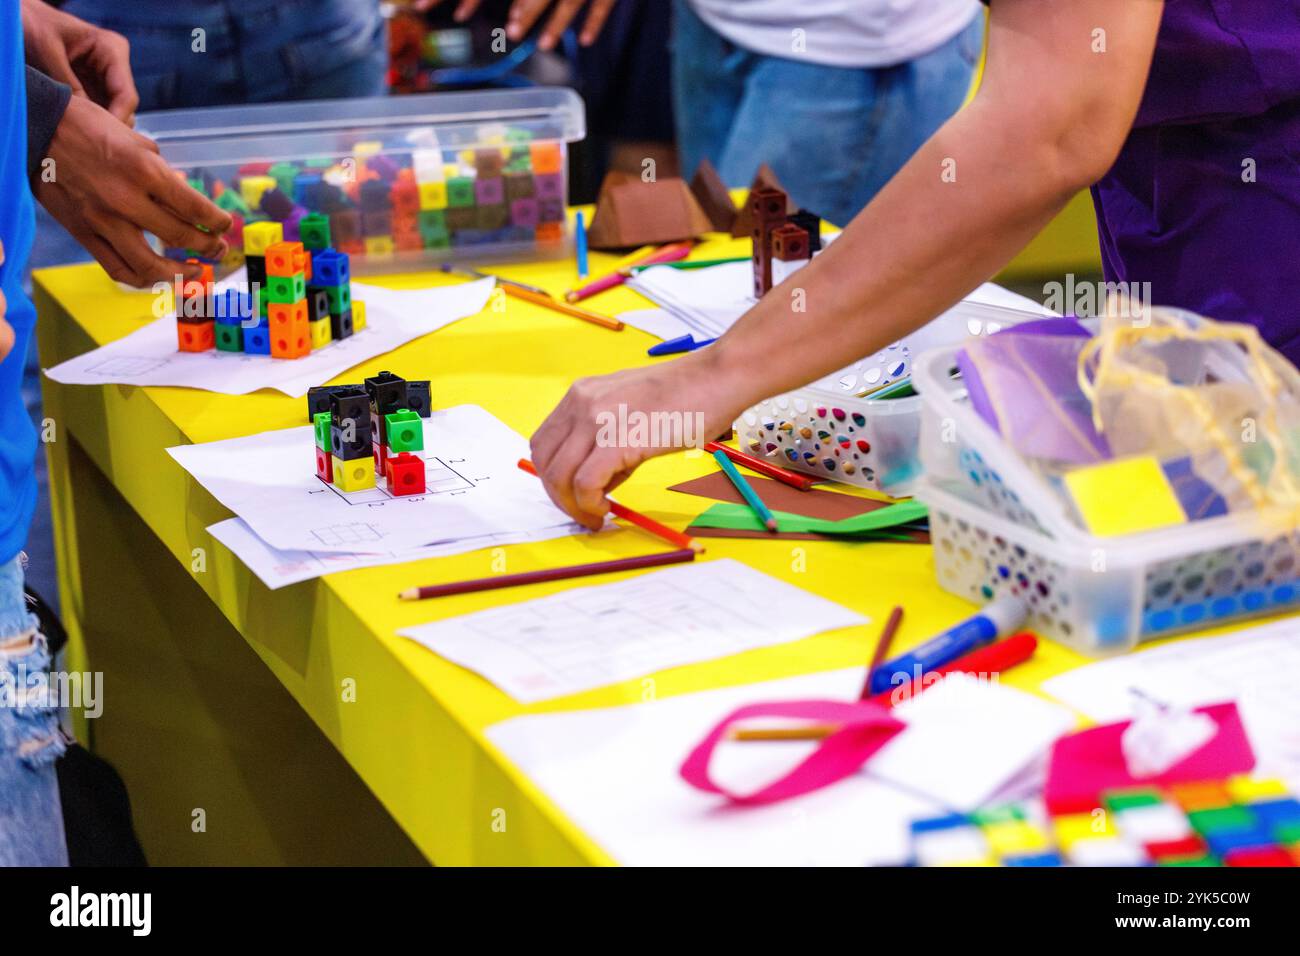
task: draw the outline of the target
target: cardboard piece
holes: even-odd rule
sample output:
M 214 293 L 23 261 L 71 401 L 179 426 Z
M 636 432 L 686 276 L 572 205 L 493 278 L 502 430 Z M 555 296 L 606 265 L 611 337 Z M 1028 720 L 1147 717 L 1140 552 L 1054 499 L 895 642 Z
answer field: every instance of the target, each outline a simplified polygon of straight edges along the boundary
M 798 211 L 798 206 L 780 183 L 773 170 L 765 162 L 759 168 L 750 187 L 750 193 L 759 188 L 774 188 L 787 193 L 787 214 L 792 214 Z M 751 236 L 754 226 L 754 220 L 749 208 L 749 193 L 741 204 L 739 210 L 731 229 L 732 238 L 746 238 Z
M 710 222 L 714 231 L 723 232 L 730 232 L 738 214 L 729 192 L 719 173 L 706 157 L 701 161 L 690 183 L 690 189 Z
M 764 502 L 777 511 L 834 521 L 850 518 L 886 507 L 887 502 L 819 489 L 803 492 L 772 479 L 746 475 L 748 481 Z M 842 536 L 810 532 L 780 532 L 775 536 L 763 529 L 727 528 L 710 527 L 692 524 L 686 532 L 697 537 L 770 540 L 774 537 L 793 540 L 843 540 Z M 744 500 L 729 479 L 720 471 L 672 486 L 669 490 L 735 504 L 743 504 Z M 880 540 L 926 544 L 930 543 L 929 531 L 895 528 L 880 533 Z
M 588 231 L 588 245 L 596 249 L 612 249 L 669 243 L 691 239 L 711 230 L 711 222 L 684 181 L 676 176 L 647 182 L 632 174 L 612 172 L 605 177 L 598 196 L 596 209 Z

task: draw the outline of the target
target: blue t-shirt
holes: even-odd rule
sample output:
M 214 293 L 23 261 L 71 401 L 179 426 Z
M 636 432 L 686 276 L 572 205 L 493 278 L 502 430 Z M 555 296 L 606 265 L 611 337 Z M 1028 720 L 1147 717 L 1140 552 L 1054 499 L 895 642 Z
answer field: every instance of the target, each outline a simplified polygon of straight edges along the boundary
M 36 433 L 25 409 L 20 390 L 23 366 L 35 324 L 35 309 L 21 285 L 35 230 L 34 206 L 26 172 L 26 97 L 22 31 L 18 2 L 0 0 L 0 217 L 0 241 L 3 245 L 4 262 L 0 269 L 0 286 L 8 303 L 5 318 L 15 331 L 15 344 L 10 354 L 0 364 L 0 564 L 9 561 L 23 548 L 35 503 L 34 459 L 36 451 Z

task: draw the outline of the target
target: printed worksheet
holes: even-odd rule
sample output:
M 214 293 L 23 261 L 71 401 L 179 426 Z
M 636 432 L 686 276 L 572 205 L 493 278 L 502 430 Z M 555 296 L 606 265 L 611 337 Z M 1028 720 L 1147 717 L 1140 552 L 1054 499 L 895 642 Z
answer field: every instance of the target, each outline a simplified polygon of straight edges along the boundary
M 519 701 L 534 702 L 590 689 L 664 669 L 803 638 L 827 630 L 868 623 L 867 617 L 730 559 L 691 562 L 615 583 L 576 588 L 529 601 L 494 608 L 398 632 L 484 677 Z
M 255 534 L 275 549 L 321 552 L 384 553 L 485 535 L 530 533 L 568 523 L 568 517 L 551 503 L 538 479 L 519 470 L 516 462 L 528 455 L 528 442 L 478 405 L 464 405 L 434 412 L 424 423 L 426 494 L 395 497 L 382 485 L 348 494 L 315 475 L 313 427 L 308 425 L 219 441 L 170 448 L 167 452 L 218 500 L 246 522 Z
M 268 356 L 212 350 L 196 353 L 178 351 L 174 314 L 165 316 L 124 337 L 47 370 L 45 374 L 61 384 L 163 386 L 181 386 L 228 394 L 243 394 L 269 387 L 294 397 L 304 396 L 310 387 L 326 382 L 350 368 L 484 309 L 495 284 L 490 278 L 459 285 L 413 290 L 395 290 L 353 282 L 353 298 L 366 302 L 367 328 L 346 339 L 335 341 L 299 359 L 279 359 Z M 237 279 L 232 276 L 218 284 L 217 289 L 233 287 Z
M 261 540 L 241 518 L 232 518 L 210 526 L 206 530 L 229 549 L 271 590 L 336 572 L 441 557 L 513 544 L 540 541 L 586 533 L 585 527 L 571 522 L 527 533 L 500 533 L 423 546 L 407 550 L 376 554 L 275 549 Z

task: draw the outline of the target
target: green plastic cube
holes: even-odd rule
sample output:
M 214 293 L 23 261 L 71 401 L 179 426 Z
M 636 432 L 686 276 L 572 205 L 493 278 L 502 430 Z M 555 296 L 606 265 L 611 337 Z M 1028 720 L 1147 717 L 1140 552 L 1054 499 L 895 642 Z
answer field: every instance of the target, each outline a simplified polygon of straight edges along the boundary
M 419 212 L 418 226 L 419 232 L 424 245 L 432 246 L 440 242 L 445 242 L 449 237 L 445 212 L 441 210 L 423 210 Z
M 316 446 L 324 450 L 329 451 L 331 447 L 331 428 L 332 420 L 330 411 L 316 413 L 313 418 Z
M 321 250 L 329 247 L 331 238 L 329 221 L 328 216 L 322 213 L 310 213 L 302 218 L 299 223 L 300 239 L 305 249 L 312 250 Z
M 329 311 L 331 315 L 340 315 L 351 308 L 351 291 L 350 284 L 323 287 L 329 300 Z
M 223 351 L 238 352 L 243 351 L 242 334 L 242 326 L 238 324 L 217 323 L 215 327 L 215 334 L 216 348 Z
M 292 197 L 294 190 L 294 183 L 298 170 L 295 164 L 287 162 L 280 162 L 272 165 L 267 174 L 276 180 L 278 190 Z
M 290 277 L 280 276 L 268 276 L 266 282 L 266 296 L 272 303 L 291 304 L 305 298 L 306 292 L 305 276 L 302 272 Z
M 447 190 L 447 202 L 449 207 L 457 208 L 472 207 L 475 203 L 474 179 L 467 177 L 453 177 L 446 180 Z
M 1189 822 L 1196 831 L 1204 835 L 1227 830 L 1246 830 L 1254 826 L 1256 822 L 1255 815 L 1247 808 L 1240 806 L 1231 806 L 1222 808 L 1192 811 L 1187 814 Z
M 403 409 L 385 416 L 387 443 L 390 450 L 394 453 L 424 450 L 422 421 L 414 410 Z
M 1161 804 L 1163 800 L 1159 792 L 1151 788 L 1134 788 L 1132 789 L 1114 790 L 1102 793 L 1102 803 L 1112 812 L 1118 812 L 1124 810 Z
M 228 213 L 237 214 L 243 217 L 247 220 L 251 213 L 250 208 L 237 190 L 227 188 L 214 201 L 215 205 Z

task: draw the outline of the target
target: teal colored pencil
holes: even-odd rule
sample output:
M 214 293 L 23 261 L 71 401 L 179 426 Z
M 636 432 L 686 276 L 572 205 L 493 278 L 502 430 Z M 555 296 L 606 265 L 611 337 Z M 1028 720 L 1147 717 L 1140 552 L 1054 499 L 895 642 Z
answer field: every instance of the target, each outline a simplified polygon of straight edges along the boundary
M 778 524 L 774 515 L 735 467 L 724 452 L 720 450 L 713 453 L 714 458 L 749 506 L 764 525 L 770 533 L 778 532 Z

